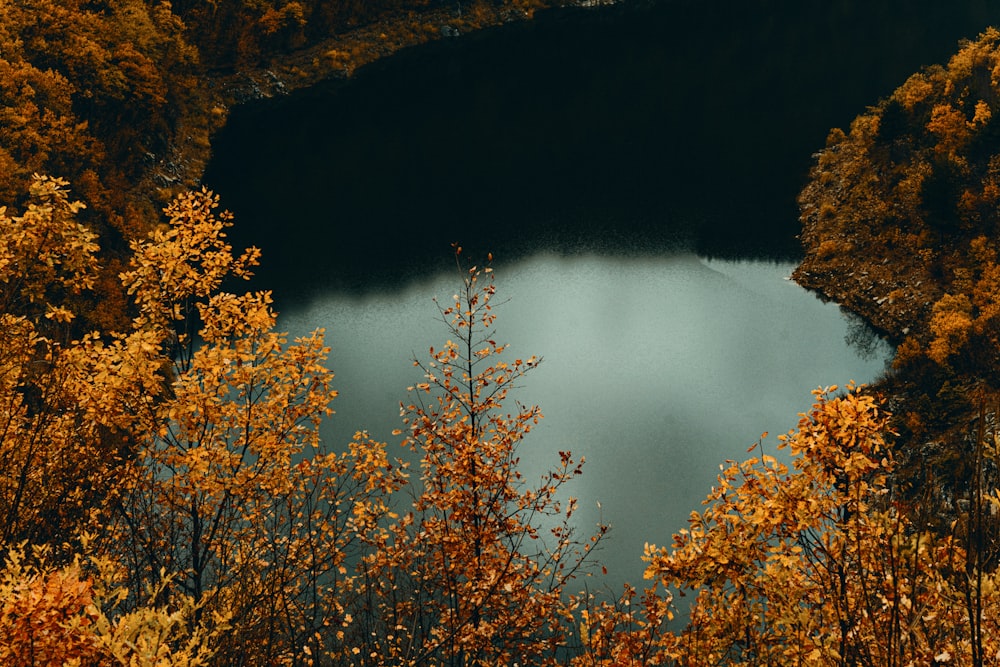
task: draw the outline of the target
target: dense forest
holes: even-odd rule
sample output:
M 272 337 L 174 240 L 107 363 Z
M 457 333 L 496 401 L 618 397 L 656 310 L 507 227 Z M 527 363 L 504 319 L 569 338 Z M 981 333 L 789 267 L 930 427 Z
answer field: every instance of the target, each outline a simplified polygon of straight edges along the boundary
M 439 304 L 442 343 L 417 360 L 396 436 L 414 454 L 409 464 L 361 431 L 348 443 L 323 442 L 318 427 L 337 404 L 322 330 L 293 340 L 278 331 L 270 293 L 239 290 L 267 251 L 232 248 L 226 232 L 235 223 L 214 194 L 196 187 L 214 129 L 223 125 L 229 107 L 254 92 L 260 72 L 279 71 L 296 86 L 338 75 L 407 45 L 529 16 L 546 2 L 239 0 L 157 2 L 151 0 L 24 0 L 0 3 L 0 471 L 0 661 L 6 665 L 856 665 L 993 664 L 1000 653 L 998 406 L 1000 164 L 994 115 L 1000 114 L 1000 31 L 960 45 L 950 62 L 918 73 L 827 140 L 800 198 L 806 257 L 795 278 L 860 313 L 899 345 L 893 374 L 876 388 L 821 388 L 796 429 L 772 442 L 762 433 L 745 460 L 724 466 L 703 507 L 667 546 L 646 546 L 646 585 L 601 598 L 585 578 L 602 570 L 594 551 L 607 537 L 607 526 L 578 527 L 572 488 L 585 463 L 564 451 L 539 480 L 524 479 L 518 456 L 542 412 L 507 395 L 540 363 L 537 357 L 516 357 L 496 336 L 492 258 L 468 258 L 456 245 L 456 296 Z

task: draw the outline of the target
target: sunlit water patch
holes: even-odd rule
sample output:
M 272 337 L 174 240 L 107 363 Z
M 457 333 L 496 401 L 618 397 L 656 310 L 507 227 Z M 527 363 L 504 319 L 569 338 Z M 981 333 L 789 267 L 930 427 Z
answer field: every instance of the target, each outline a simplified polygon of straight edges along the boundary
M 612 524 L 611 538 L 601 553 L 612 586 L 641 580 L 643 543 L 665 544 L 707 494 L 723 461 L 745 457 L 747 448 L 765 430 L 775 435 L 793 428 L 818 386 L 873 381 L 883 370 L 892 350 L 884 342 L 868 340 L 863 349 L 847 341 L 857 333 L 836 305 L 825 304 L 787 279 L 793 265 L 785 263 L 709 261 L 690 253 L 642 258 L 584 256 L 564 257 L 542 254 L 497 269 L 497 340 L 510 343 L 512 355 L 544 358 L 512 396 L 519 401 L 539 405 L 546 417 L 523 444 L 522 469 L 531 479 L 557 460 L 560 449 L 586 457 L 585 473 L 572 484 L 571 493 L 580 499 L 579 526 L 585 531 L 601 520 Z M 406 387 L 422 379 L 411 362 L 448 338 L 432 298 L 448 302 L 460 279 L 457 272 L 420 281 L 394 293 L 355 295 L 330 292 L 283 313 L 279 325 L 295 334 L 325 326 L 340 395 L 335 402 L 337 414 L 324 425 L 324 436 L 334 445 L 347 441 L 356 430 L 364 429 L 380 440 L 398 441 L 390 432 L 399 426 L 399 402 L 406 399 Z

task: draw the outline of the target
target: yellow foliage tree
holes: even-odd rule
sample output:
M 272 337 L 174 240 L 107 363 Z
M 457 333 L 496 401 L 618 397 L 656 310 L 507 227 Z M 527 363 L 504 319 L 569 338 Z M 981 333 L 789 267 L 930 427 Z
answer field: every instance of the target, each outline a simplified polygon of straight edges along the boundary
M 955 268 L 953 285 L 957 293 L 945 294 L 933 304 L 930 322 L 931 339 L 927 347 L 927 356 L 940 365 L 967 373 L 979 373 L 990 378 L 995 352 L 1000 346 L 1000 266 L 997 262 L 997 251 L 994 243 L 985 236 L 977 236 L 969 242 L 967 254 L 973 266 Z
M 627 616 L 606 607 L 586 619 L 590 649 L 575 661 L 579 665 L 679 664 L 684 665 L 905 665 L 947 662 L 981 665 L 1000 648 L 1000 593 L 996 589 L 996 562 L 970 556 L 970 549 L 982 549 L 966 530 L 946 535 L 928 533 L 908 522 L 909 509 L 891 479 L 892 465 L 887 417 L 874 397 L 852 389 L 840 399 L 827 395 L 832 389 L 817 392 L 817 402 L 794 434 L 780 438 L 791 457 L 791 467 L 763 451 L 763 442 L 755 444 L 761 455 L 725 467 L 702 512 L 692 513 L 688 528 L 675 535 L 671 548 L 646 547 L 647 575 L 665 590 L 694 591 L 697 595 L 686 626 L 678 632 L 656 631 L 669 595 L 650 589 L 645 609 Z M 624 624 L 637 622 L 644 626 L 630 630 Z
M 519 406 L 511 413 L 503 409 L 510 389 L 540 362 L 536 357 L 509 359 L 506 346 L 493 340 L 495 286 L 491 268 L 462 268 L 462 288 L 440 312 L 452 338 L 440 349 L 431 348 L 429 362 L 416 361 L 424 380 L 410 388 L 414 403 L 400 407 L 406 428 L 405 444 L 420 455 L 420 480 L 413 488 L 413 508 L 385 531 L 376 531 L 372 550 L 360 565 L 363 577 L 352 652 L 343 657 L 358 665 L 444 665 L 553 664 L 566 640 L 566 622 L 571 616 L 572 603 L 565 595 L 569 582 L 581 572 L 591 548 L 606 532 L 602 525 L 594 536 L 580 540 L 571 521 L 577 500 L 560 496 L 565 483 L 581 472 L 582 461 L 574 461 L 569 452 L 561 452 L 559 462 L 534 485 L 525 480 L 518 468 L 518 447 L 542 416 L 537 406 Z
M 157 213 L 147 200 L 155 194 L 145 178 L 177 143 L 207 141 L 206 97 L 200 93 L 195 71 L 198 53 L 185 41 L 186 30 L 168 2 L 133 0 L 94 3 L 77 0 L 26 0 L 0 3 L 0 151 L 0 201 L 19 205 L 33 172 L 56 174 L 71 179 L 79 196 L 88 203 L 87 221 L 100 233 L 106 253 L 125 253 L 128 241 L 146 232 Z M 115 288 L 112 273 L 107 282 Z
M 82 205 L 69 200 L 64 181 L 36 176 L 31 191 L 32 200 L 23 215 L 10 215 L 0 207 L 0 394 L 0 541 L 9 546 L 23 540 L 59 544 L 69 540 L 99 501 L 114 490 L 121 461 L 128 456 L 130 436 L 162 382 L 158 372 L 161 361 L 156 339 L 141 331 L 117 336 L 74 336 L 80 296 L 91 287 L 98 268 L 94 236 L 74 219 Z
M 202 611 L 232 614 L 232 628 L 217 647 L 218 659 L 228 665 L 296 664 L 330 650 L 347 619 L 343 608 L 344 592 L 348 587 L 347 560 L 360 543 L 354 525 L 359 515 L 381 517 L 388 511 L 384 497 L 402 482 L 402 471 L 387 459 L 383 446 L 361 434 L 343 454 L 325 450 L 317 430 L 335 396 L 321 329 L 292 342 L 274 330 L 275 316 L 268 292 L 237 295 L 218 291 L 224 280 L 232 276 L 247 277 L 259 254 L 252 248 L 236 258 L 224 236 L 230 216 L 216 213 L 217 198 L 207 191 L 180 196 L 167 210 L 170 224 L 134 246 L 132 265 L 121 277 L 140 309 L 136 329 L 153 332 L 172 357 L 169 392 L 151 406 L 151 429 L 138 435 L 136 458 L 119 497 L 108 549 L 128 567 L 131 591 L 152 587 L 164 571 L 171 575 L 169 589 L 191 597 Z
M 928 357 L 940 364 L 945 364 L 950 356 L 958 353 L 967 344 L 973 323 L 972 305 L 968 297 L 963 294 L 955 295 L 945 294 L 934 306 L 930 326 L 933 337 L 928 350 Z
M 826 148 L 820 152 L 809 183 L 800 195 L 806 258 L 794 275 L 801 284 L 817 289 L 859 314 L 905 346 L 897 359 L 897 386 L 907 385 L 911 405 L 922 404 L 924 423 L 944 422 L 956 418 L 941 392 L 957 373 L 969 384 L 982 379 L 995 388 L 1000 385 L 996 351 L 1000 341 L 997 240 L 1000 223 L 1000 160 L 995 141 L 1000 83 L 1000 31 L 989 27 L 976 40 L 964 42 L 946 65 L 926 68 L 852 122 L 849 132 L 832 131 Z M 907 421 L 919 421 L 914 413 Z

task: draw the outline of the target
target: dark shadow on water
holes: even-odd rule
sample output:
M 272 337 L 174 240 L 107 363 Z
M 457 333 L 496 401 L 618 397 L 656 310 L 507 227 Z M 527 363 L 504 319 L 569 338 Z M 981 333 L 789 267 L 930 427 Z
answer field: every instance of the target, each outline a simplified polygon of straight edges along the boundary
M 233 242 L 262 246 L 265 260 L 256 286 L 274 288 L 280 300 L 302 300 L 329 289 L 360 293 L 402 288 L 408 281 L 453 267 L 448 244 L 461 241 L 475 257 L 492 251 L 499 261 L 516 260 L 537 252 L 639 255 L 689 248 L 709 257 L 793 260 L 798 256 L 796 196 L 830 127 L 844 125 L 923 65 L 944 61 L 962 37 L 972 37 L 1000 16 L 1000 8 L 984 0 L 957 2 L 885 0 L 667 0 L 637 9 L 551 13 L 532 23 L 504 27 L 407 51 L 363 70 L 356 79 L 237 109 L 214 141 L 215 157 L 203 179 L 238 217 Z

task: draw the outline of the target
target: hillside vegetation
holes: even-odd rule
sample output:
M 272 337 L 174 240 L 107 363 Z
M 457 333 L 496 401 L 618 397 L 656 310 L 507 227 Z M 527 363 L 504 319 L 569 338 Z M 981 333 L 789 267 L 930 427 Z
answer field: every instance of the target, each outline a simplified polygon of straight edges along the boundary
M 1000 338 L 1000 273 L 998 267 L 1000 220 L 1000 123 L 1000 33 L 991 28 L 976 40 L 965 43 L 946 65 L 932 67 L 913 75 L 890 96 L 856 118 L 848 131 L 833 130 L 800 197 L 806 258 L 794 274 L 796 281 L 820 292 L 862 315 L 899 344 L 891 386 L 898 400 L 899 424 L 914 467 L 921 461 L 938 461 L 943 476 L 957 475 L 960 480 L 945 480 L 949 495 L 958 493 L 969 471 L 960 463 L 969 453 L 968 425 L 983 402 L 1000 388 Z

